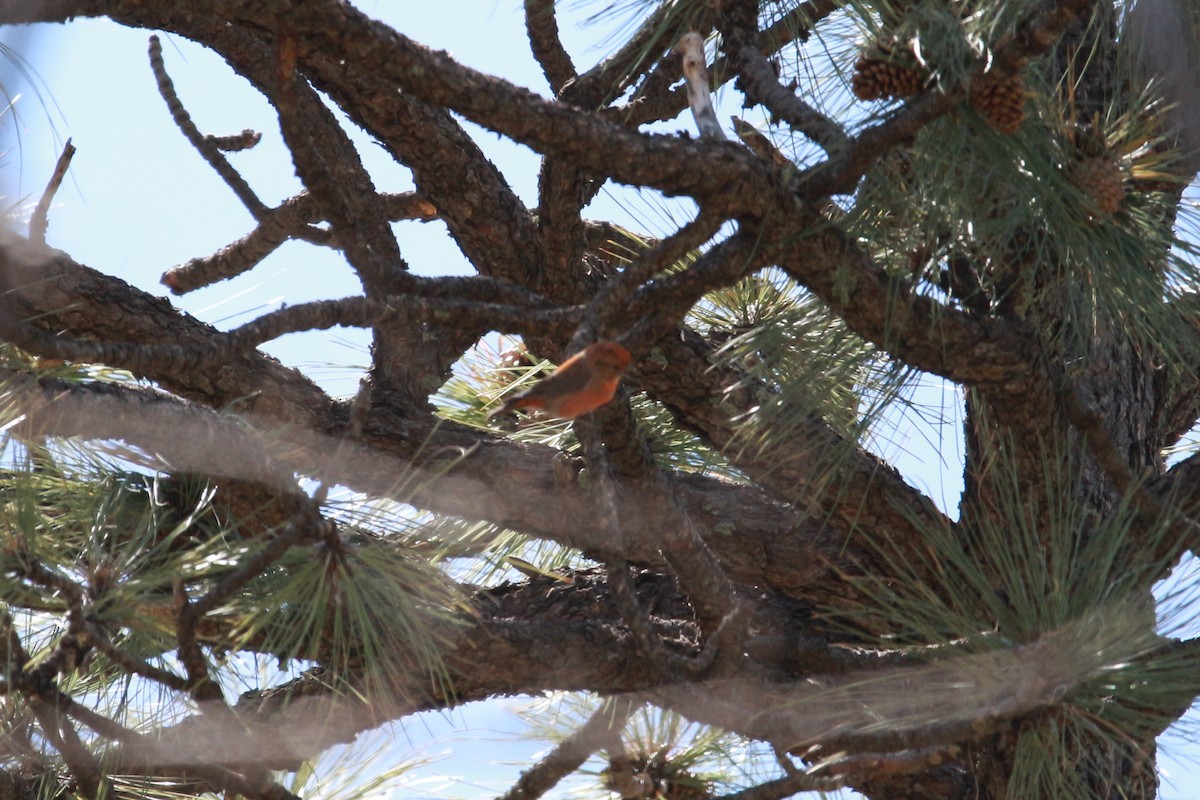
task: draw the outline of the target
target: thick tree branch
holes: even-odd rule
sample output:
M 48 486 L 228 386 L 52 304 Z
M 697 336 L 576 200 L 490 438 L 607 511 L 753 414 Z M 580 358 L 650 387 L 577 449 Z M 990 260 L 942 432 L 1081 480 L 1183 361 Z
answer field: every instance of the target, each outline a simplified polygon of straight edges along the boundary
M 525 0 L 524 7 L 527 34 L 535 57 L 541 67 L 551 89 L 556 95 L 560 93 L 565 85 L 576 77 L 576 71 L 570 56 L 562 45 L 553 0 Z
M 426 297 L 348 298 L 303 304 L 274 311 L 223 335 L 197 324 L 192 337 L 175 337 L 176 345 L 144 344 L 127 335 L 115 337 L 118 341 L 85 341 L 53 336 L 20 321 L 22 316 L 39 318 L 39 323 L 46 326 L 54 292 L 49 294 L 43 279 L 46 267 L 61 267 L 61 273 L 107 283 L 109 292 L 135 291 L 115 279 L 102 278 L 51 250 L 41 249 L 13 236 L 0 247 L 0 283 L 11 289 L 5 298 L 11 312 L 0 319 L 0 330 L 7 340 L 45 356 L 124 367 L 170 384 L 170 376 L 195 375 L 200 366 L 226 365 L 264 343 L 289 332 L 328 328 L 338 325 L 369 327 L 393 321 L 412 321 L 476 337 L 496 327 L 497 320 L 509 319 L 513 332 L 561 336 L 574 328 L 581 316 L 578 309 L 546 309 L 545 301 L 529 292 L 486 279 L 437 279 L 402 277 L 393 283 L 410 287 Z M 168 306 L 146 298 L 157 313 L 141 322 L 148 329 L 144 341 L 158 342 L 167 337 L 149 333 L 156 322 L 167 329 L 186 321 Z M 453 298 L 460 295 L 508 299 L 523 304 L 519 308 Z
M 788 274 L 822 298 L 855 332 L 904 363 L 966 385 L 1024 385 L 1033 375 L 1031 360 L 1033 332 L 1017 318 L 981 317 L 945 306 L 918 292 L 908 281 L 890 274 L 877 264 L 857 244 L 811 215 L 806 229 L 796 230 L 798 244 L 779 249 L 777 262 Z
M 607 529 L 578 519 L 578 509 L 589 503 L 587 488 L 564 478 L 563 458 L 548 449 L 494 441 L 482 435 L 449 427 L 431 436 L 423 425 L 419 431 L 367 429 L 377 446 L 353 445 L 313 432 L 290 427 L 280 431 L 270 418 L 250 418 L 261 434 L 234 420 L 149 390 L 103 384 L 81 385 L 9 374 L 3 389 L 26 417 L 19 430 L 26 435 L 122 440 L 146 453 L 162 454 L 149 467 L 195 472 L 263 485 L 286 497 L 297 490 L 290 470 L 321 477 L 379 497 L 394 495 L 431 510 L 464 518 L 488 520 L 596 553 L 611 545 Z M 840 542 L 755 490 L 696 476 L 670 476 L 674 493 L 735 582 L 750 584 L 778 583 L 789 593 L 846 591 L 828 567 L 841 561 Z M 633 486 L 617 488 L 622 518 L 630 521 L 625 558 L 646 563 L 662 563 L 657 553 L 660 534 L 645 511 L 660 500 Z

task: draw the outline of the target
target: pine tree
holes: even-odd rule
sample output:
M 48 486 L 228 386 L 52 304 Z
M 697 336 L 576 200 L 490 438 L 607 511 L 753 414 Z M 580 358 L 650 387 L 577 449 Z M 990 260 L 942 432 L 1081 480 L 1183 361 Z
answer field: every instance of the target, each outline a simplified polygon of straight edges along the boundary
M 512 695 L 545 696 L 523 712 L 552 749 L 525 769 L 505 797 L 537 798 L 570 778 L 596 796 L 777 798 L 849 787 L 869 798 L 1154 798 L 1155 740 L 1200 694 L 1187 590 L 1152 592 L 1197 543 L 1200 502 L 1186 437 L 1200 416 L 1200 306 L 1188 188 L 1199 165 L 1200 15 L 1184 0 L 1099 3 L 1080 0 L 643 0 L 594 6 L 639 21 L 601 62 L 586 68 L 563 46 L 553 0 L 524 0 L 528 43 L 550 86 L 545 96 L 474 70 L 347 5 L 316 0 L 0 0 L 0 25 L 97 16 L 194 40 L 215 52 L 270 102 L 304 191 L 271 208 L 225 156 L 273 132 L 207 136 L 191 119 L 152 35 L 149 66 L 178 128 L 256 220 L 246 237 L 166 272 L 162 282 L 178 295 L 248 272 L 289 239 L 338 251 L 362 282 L 362 295 L 280 308 L 226 333 L 46 243 L 48 206 L 72 156 L 69 145 L 41 202 L 0 236 L 0 654 L 0 797 L 368 796 L 413 765 L 362 766 L 337 793 L 317 780 L 320 755 L 415 713 Z M 881 442 L 929 414 L 919 395 L 942 380 L 963 407 L 963 494 L 944 509 L 879 455 Z M 573 420 L 488 414 L 594 341 L 617 341 L 633 358 L 613 401 Z M 256 349 L 286 333 L 344 326 L 371 329 L 371 363 L 355 396 L 340 399 Z M 439 219 L 477 273 L 468 278 L 415 276 L 394 221 Z M 487 158 L 464 119 L 541 154 L 536 207 L 527 206 Z M 587 213 L 604 187 L 631 187 L 669 199 L 670 230 L 632 230 Z M 414 192 L 381 191 L 349 137 L 344 119 L 368 132 L 413 177 Z M 725 126 L 711 91 L 749 109 Z

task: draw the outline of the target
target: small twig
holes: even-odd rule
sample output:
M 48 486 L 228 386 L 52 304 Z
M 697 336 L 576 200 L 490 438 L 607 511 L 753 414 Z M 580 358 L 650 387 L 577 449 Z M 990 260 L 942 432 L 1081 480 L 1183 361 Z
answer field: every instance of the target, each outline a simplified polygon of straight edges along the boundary
M 68 139 L 57 161 L 51 177 L 31 215 L 29 226 L 30 239 L 40 244 L 45 244 L 45 239 L 48 226 L 48 216 L 50 204 L 61 185 L 76 150 L 71 139 Z
M 225 182 L 256 220 L 261 220 L 268 210 L 240 174 L 227 161 L 215 142 L 201 133 L 178 97 L 163 61 L 161 44 L 157 35 L 152 35 L 149 40 L 149 60 L 160 92 L 177 126 L 196 150 Z
M 312 226 L 321 219 L 319 202 L 308 192 L 303 192 L 269 211 L 253 231 L 210 256 L 193 259 L 166 272 L 160 280 L 175 294 L 180 295 L 234 277 L 250 270 L 288 240 L 296 239 L 319 245 L 328 245 L 334 242 L 330 231 Z M 436 208 L 417 192 L 379 195 L 390 221 L 411 220 L 429 221 L 437 218 Z
M 274 538 L 259 550 L 246 558 L 202 597 L 185 605 L 180 612 L 180 619 L 196 621 L 238 591 L 294 545 L 305 538 L 323 538 L 330 526 L 336 527 L 336 523 L 315 516 L 317 512 L 312 509 L 305 509 L 295 515 Z
M 223 706 L 228 709 L 224 696 L 219 684 L 211 678 L 207 662 L 201 649 L 196 634 L 196 627 L 201 615 L 193 612 L 182 581 L 176 580 L 174 586 L 175 602 L 178 608 L 176 629 L 177 651 L 178 657 L 187 674 L 186 689 L 190 696 L 202 713 L 208 713 Z
M 635 704 L 627 700 L 615 701 L 610 700 L 605 702 L 582 726 L 561 742 L 540 761 L 522 774 L 515 785 L 503 796 L 501 800 L 533 800 L 540 797 L 577 769 L 596 751 L 603 748 L 605 743 L 622 730 L 635 708 Z
M 757 0 L 747 0 L 740 3 L 726 3 L 720 30 L 725 38 L 724 49 L 731 59 L 740 78 L 739 86 L 746 92 L 746 107 L 761 103 L 777 118 L 781 119 L 822 147 L 830 155 L 845 147 L 848 137 L 843 127 L 802 100 L 791 90 L 782 85 L 766 56 L 759 50 L 758 5 Z
M 600 320 L 602 316 L 614 317 L 613 310 L 624 311 L 630 299 L 641 284 L 697 249 L 717 233 L 724 221 L 722 217 L 702 211 L 697 218 L 682 227 L 673 235 L 659 241 L 643 251 L 616 277 L 604 284 L 586 306 L 581 323 L 566 351 L 571 353 L 596 339 L 601 327 Z
M 250 129 L 244 129 L 241 133 L 225 136 L 206 135 L 205 139 L 218 149 L 225 152 L 238 152 L 253 148 L 261 141 L 261 133 Z
M 683 58 L 683 72 L 687 87 L 689 103 L 698 128 L 702 137 L 721 139 L 726 138 L 718 120 L 712 102 L 705 56 L 703 37 L 695 31 L 684 34 L 676 48 Z
M 186 691 L 187 681 L 179 675 L 164 669 L 156 667 L 116 646 L 100 627 L 94 623 L 88 622 L 86 628 L 95 647 L 112 661 L 129 672 L 157 682 L 178 691 Z
M 190 260 L 165 272 L 159 281 L 175 294 L 180 295 L 232 278 L 249 271 L 289 239 L 302 238 L 315 244 L 329 243 L 329 232 L 311 227 L 317 204 L 307 192 L 290 199 L 265 213 L 257 227 L 244 237 L 228 245 L 210 256 Z

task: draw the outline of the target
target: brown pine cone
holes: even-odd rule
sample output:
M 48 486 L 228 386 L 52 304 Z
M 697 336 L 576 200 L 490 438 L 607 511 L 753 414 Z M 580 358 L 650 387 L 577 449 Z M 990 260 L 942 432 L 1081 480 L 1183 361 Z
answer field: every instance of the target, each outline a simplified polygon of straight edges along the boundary
M 1068 176 L 1072 183 L 1095 202 L 1096 206 L 1105 214 L 1112 215 L 1118 213 L 1126 193 L 1125 174 L 1118 161 L 1109 155 L 1083 157 L 1072 164 L 1068 171 Z
M 921 90 L 924 80 L 924 75 L 920 70 L 889 60 L 886 55 L 864 55 L 857 60 L 851 82 L 852 91 L 860 99 L 866 101 L 884 98 L 905 98 L 914 96 Z
M 1023 82 L 1018 75 L 1006 80 L 983 87 L 977 90 L 972 89 L 969 100 L 972 107 L 995 130 L 1006 135 L 1011 135 L 1017 131 L 1026 118 L 1024 107 L 1025 95 Z

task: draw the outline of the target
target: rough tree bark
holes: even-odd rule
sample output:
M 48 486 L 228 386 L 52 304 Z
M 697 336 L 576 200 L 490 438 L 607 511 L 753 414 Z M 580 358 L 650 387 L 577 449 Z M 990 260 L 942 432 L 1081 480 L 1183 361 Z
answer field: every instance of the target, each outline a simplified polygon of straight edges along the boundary
M 284 309 L 227 334 L 32 238 L 4 232 L 0 247 L 0 338 L 29 355 L 126 368 L 157 386 L 73 381 L 10 365 L 0 371 L 0 393 L 20 439 L 118 440 L 211 481 L 251 552 L 221 579 L 163 594 L 139 610 L 171 631 L 181 675 L 122 652 L 97 590 L 5 540 L 5 601 L 20 610 L 26 589 L 53 594 L 63 623 L 46 656 L 30 659 L 28 635 L 4 612 L 4 687 L 33 717 L 8 720 L 0 797 L 31 794 L 21 731 L 35 725 L 72 775 L 72 790 L 99 797 L 110 774 L 171 775 L 177 790 L 287 797 L 265 770 L 289 768 L 388 720 L 479 699 L 562 688 L 624 698 L 620 721 L 643 703 L 674 710 L 809 762 L 740 796 L 764 798 L 848 785 L 873 798 L 995 798 L 1027 796 L 1030 750 L 1050 741 L 1081 797 L 1154 797 L 1154 738 L 1200 694 L 1195 645 L 1156 636 L 1151 584 L 1197 541 L 1195 456 L 1167 469 L 1162 455 L 1200 418 L 1197 304 L 1171 280 L 1170 231 L 1194 157 L 1122 186 L 1121 211 L 1089 210 L 1071 229 L 1076 242 L 1123 236 L 1138 198 L 1145 250 L 1111 252 L 1113 277 L 1152 295 L 1113 312 L 1104 269 L 1039 243 L 1059 235 L 1048 213 L 997 240 L 985 228 L 1032 200 L 999 194 L 975 227 L 933 232 L 934 250 L 892 251 L 861 226 L 872 217 L 872 181 L 910 182 L 918 206 L 931 131 L 976 129 L 984 137 L 1071 144 L 1063 171 L 1113 158 L 1096 120 L 1142 96 L 1119 62 L 1117 6 L 1093 0 L 1014 2 L 994 37 L 952 70 L 914 60 L 880 70 L 926 69 L 912 96 L 871 121 L 837 119 L 771 69 L 770 58 L 823 26 L 867 11 L 835 2 L 773 3 L 739 0 L 664 4 L 609 58 L 582 72 L 560 42 L 553 1 L 525 0 L 529 43 L 555 95 L 549 98 L 476 72 L 333 0 L 0 0 L 0 23 L 61 22 L 90 15 L 186 37 L 209 47 L 272 102 L 305 193 L 268 209 L 177 108 L 180 126 L 256 217 L 256 231 L 225 249 L 167 272 L 163 282 L 179 293 L 248 270 L 287 238 L 338 248 L 361 279 L 364 296 Z M 230 701 L 211 680 L 209 656 L 232 648 L 280 655 L 223 617 L 222 605 L 296 548 L 343 554 L 351 540 L 297 476 L 386 498 L 403 474 L 406 502 L 426 512 L 488 523 L 580 550 L 604 567 L 465 592 L 470 610 L 426 620 L 443 649 L 444 674 L 400 648 L 386 688 L 351 669 L 338 691 L 320 671 Z M 773 266 L 888 363 L 943 377 L 967 394 L 965 490 L 954 520 L 813 405 L 773 432 L 769 450 L 747 446 L 740 423 L 783 394 L 750 365 L 719 356 L 721 340 L 686 317 L 706 295 Z M 619 338 L 635 355 L 623 395 L 576 426 L 582 457 L 438 419 L 429 400 L 466 350 L 492 329 L 521 334 L 537 353 L 557 360 L 593 338 Z M 688 107 L 677 41 L 692 30 L 717 42 L 714 81 L 728 81 L 810 148 L 795 159 L 715 138 L 642 133 L 641 125 L 674 118 Z M 347 403 L 254 349 L 285 332 L 340 325 L 373 329 L 372 365 L 360 397 Z M 190 698 L 201 711 L 177 723 L 138 731 L 70 696 L 65 679 L 96 649 L 120 668 Z M 606 180 L 695 201 L 698 219 L 658 242 L 639 242 L 582 214 Z M 739 472 L 739 482 L 659 466 L 628 401 L 642 392 Z M 440 218 L 478 276 L 424 279 L 411 275 L 389 221 Z M 454 117 L 459 115 L 541 153 L 537 208 L 527 208 Z M 534 797 L 596 750 L 613 759 L 613 787 L 636 791 L 599 715 L 509 794 Z M 1112 549 L 1111 574 L 1130 576 L 1112 605 L 1056 616 L 1036 603 L 1092 590 L 1074 558 L 1091 547 Z M 319 91 L 413 173 L 415 194 L 381 194 Z M 977 627 L 903 630 L 888 610 L 922 589 Z M 966 19 L 956 3 L 879 4 L 879 32 L 920 19 Z M 1013 89 L 1040 109 L 1008 128 L 975 101 Z M 1144 70 L 1194 81 L 1195 54 Z M 1028 560 L 1081 585 L 1030 586 Z M 970 571 L 983 591 L 973 609 L 952 583 Z M 1158 30 L 1152 0 L 1141 0 L 1134 30 Z M 319 663 L 333 647 L 319 636 L 303 652 Z M 865 46 L 856 81 L 885 57 Z M 1175 141 L 1163 127 L 1154 142 L 1165 154 Z M 1111 710 L 1137 707 L 1134 723 Z M 663 271 L 692 253 L 687 269 Z

